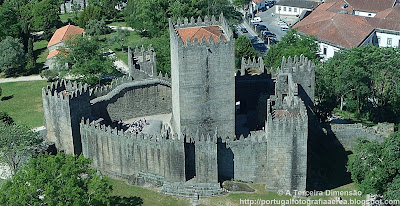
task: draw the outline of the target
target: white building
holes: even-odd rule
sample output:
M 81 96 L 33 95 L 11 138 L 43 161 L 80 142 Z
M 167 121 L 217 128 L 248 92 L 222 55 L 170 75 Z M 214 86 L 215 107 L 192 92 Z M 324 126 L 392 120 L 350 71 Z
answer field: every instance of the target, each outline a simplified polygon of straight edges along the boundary
M 307 11 L 311 11 L 317 7 L 318 3 L 314 1 L 310 1 L 304 0 L 306 1 L 294 0 L 281 0 L 275 4 L 275 13 L 279 15 L 286 15 L 301 16 L 301 14 L 306 12 Z
M 303 34 L 316 36 L 318 39 L 321 57 L 325 60 L 332 57 L 341 49 L 349 49 L 360 46 L 369 44 L 381 47 L 400 47 L 400 7 L 395 0 L 366 1 L 364 0 L 328 0 L 319 6 L 308 16 L 294 25 L 293 27 Z

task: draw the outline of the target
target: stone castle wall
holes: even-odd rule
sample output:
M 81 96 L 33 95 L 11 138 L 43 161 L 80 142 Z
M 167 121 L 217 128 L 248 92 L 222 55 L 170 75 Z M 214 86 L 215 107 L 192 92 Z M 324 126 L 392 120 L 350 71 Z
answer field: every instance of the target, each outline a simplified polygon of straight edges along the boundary
M 92 106 L 92 116 L 103 117 L 106 121 L 111 122 L 115 121 L 126 120 L 137 117 L 161 114 L 166 114 L 172 112 L 171 88 L 169 82 L 164 81 L 157 79 L 152 79 L 148 80 L 136 81 L 123 84 L 116 87 L 111 91 L 105 95 L 91 100 L 90 102 Z
M 180 140 L 168 139 L 164 137 L 154 137 L 141 134 L 133 134 L 101 125 L 93 122 L 83 121 L 80 126 L 81 130 L 83 153 L 85 157 L 93 159 L 93 163 L 96 168 L 101 171 L 116 177 L 127 178 L 133 174 L 146 173 L 163 177 L 165 181 L 179 182 L 183 182 L 185 178 L 184 143 Z
M 57 148 L 71 154 L 81 154 L 81 143 L 79 127 L 80 118 L 90 116 L 90 92 L 87 85 L 77 84 L 76 82 L 72 83 L 72 82 L 61 81 L 42 89 L 42 94 L 45 126 L 47 129 L 47 137 L 49 141 L 55 142 Z

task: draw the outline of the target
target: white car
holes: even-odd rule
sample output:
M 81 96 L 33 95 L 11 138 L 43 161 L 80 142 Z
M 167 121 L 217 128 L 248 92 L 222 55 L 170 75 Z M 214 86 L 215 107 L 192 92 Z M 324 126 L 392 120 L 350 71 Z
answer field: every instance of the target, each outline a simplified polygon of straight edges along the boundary
M 285 31 L 289 29 L 288 25 L 284 24 L 286 25 L 282 25 L 280 26 L 282 31 Z
M 261 17 L 254 17 L 254 19 L 251 19 L 251 23 L 257 23 L 262 22 L 262 21 Z

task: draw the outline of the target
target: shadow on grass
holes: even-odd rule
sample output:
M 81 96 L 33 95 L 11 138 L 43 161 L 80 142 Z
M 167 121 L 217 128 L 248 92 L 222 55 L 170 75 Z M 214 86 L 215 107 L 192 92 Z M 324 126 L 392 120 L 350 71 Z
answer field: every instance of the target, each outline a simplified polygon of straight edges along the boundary
M 13 95 L 9 95 L 11 96 L 6 96 L 2 97 L 0 101 L 5 101 L 13 98 L 15 96 Z
M 135 197 L 128 197 L 112 196 L 111 199 L 111 205 L 116 206 L 136 206 L 144 204 L 142 198 L 134 196 Z

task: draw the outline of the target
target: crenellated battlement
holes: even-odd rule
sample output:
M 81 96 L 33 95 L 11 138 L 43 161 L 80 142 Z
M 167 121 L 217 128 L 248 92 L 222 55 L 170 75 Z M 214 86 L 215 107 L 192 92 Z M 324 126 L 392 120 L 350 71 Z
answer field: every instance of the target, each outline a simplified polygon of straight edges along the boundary
M 103 96 L 107 94 L 114 89 L 119 86 L 126 83 L 130 83 L 133 82 L 133 78 L 127 75 L 122 77 L 114 79 L 110 84 L 105 85 L 93 88 L 92 90 L 92 94 L 94 97 L 98 97 Z
M 91 96 L 91 91 L 86 83 L 84 84 L 81 82 L 77 83 L 79 82 L 74 81 L 74 82 L 63 80 L 62 80 L 51 84 L 46 87 L 42 88 L 42 96 L 45 97 L 54 97 L 62 100 L 66 100 L 76 98 L 84 95 L 88 95 Z
M 146 50 L 143 45 L 139 48 L 135 46 L 134 52 L 129 46 L 128 49 L 128 56 L 129 76 L 130 76 L 136 79 L 142 79 L 154 77 L 157 75 L 156 53 L 153 48 L 150 44 Z
M 157 143 L 161 143 L 167 141 L 179 142 L 183 142 L 183 139 L 179 139 L 176 135 L 153 135 L 142 133 L 132 133 L 127 130 L 121 129 L 119 129 L 116 127 L 113 128 L 109 125 L 102 124 L 92 120 L 82 118 L 80 125 L 81 130 L 85 130 L 89 131 L 89 130 L 93 133 L 97 132 L 106 134 L 110 134 L 110 137 L 124 138 L 144 143 L 148 142 L 149 143 L 153 142 Z
M 194 46 L 213 45 L 226 44 L 230 44 L 234 43 L 233 39 L 233 33 L 223 15 L 221 14 L 218 20 L 216 20 L 215 16 L 212 16 L 210 20 L 208 16 L 204 16 L 204 21 L 201 17 L 197 17 L 197 22 L 193 16 L 190 19 L 186 18 L 182 21 L 179 17 L 175 24 L 172 19 L 169 19 L 170 34 L 170 38 L 174 40 L 178 45 L 183 47 Z M 199 29 L 203 29 L 202 28 L 207 30 L 208 35 L 204 34 L 197 37 L 191 36 L 186 36 L 185 31 L 191 29 L 195 29 Z
M 242 76 L 247 74 L 248 73 L 248 69 L 253 69 L 257 70 L 257 73 L 255 74 L 261 74 L 265 73 L 265 67 L 264 62 L 262 57 L 254 58 L 256 57 L 250 58 L 250 57 L 247 59 L 243 57 L 241 61 L 241 66 L 240 75 Z
M 292 60 L 292 57 L 287 57 L 289 58 L 282 57 L 282 62 L 280 67 L 278 67 L 277 71 L 273 73 L 273 77 L 280 73 L 288 73 L 295 74 L 301 72 L 314 72 L 315 70 L 315 65 L 313 62 L 303 55 L 301 55 L 300 58 L 296 55 Z

